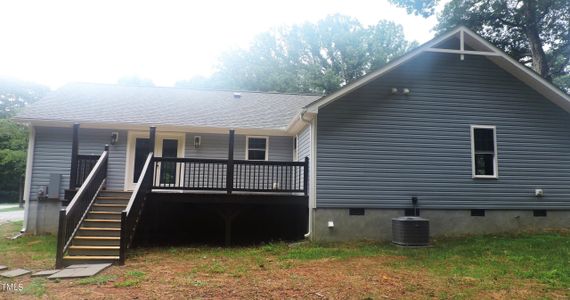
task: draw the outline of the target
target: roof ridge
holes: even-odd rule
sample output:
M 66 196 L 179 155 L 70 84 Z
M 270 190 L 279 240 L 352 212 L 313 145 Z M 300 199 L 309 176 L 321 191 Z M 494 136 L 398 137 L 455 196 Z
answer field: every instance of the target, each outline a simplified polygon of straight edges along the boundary
M 200 91 L 209 92 L 225 92 L 240 93 L 263 94 L 290 95 L 295 96 L 320 97 L 324 94 L 312 93 L 298 93 L 288 92 L 266 91 L 259 91 L 243 90 L 235 89 L 237 90 L 227 89 L 201 88 L 182 87 L 172 86 L 145 86 L 125 85 L 109 83 L 82 82 L 70 82 L 60 88 L 63 88 L 74 85 L 95 85 L 124 88 L 161 89 L 184 90 Z

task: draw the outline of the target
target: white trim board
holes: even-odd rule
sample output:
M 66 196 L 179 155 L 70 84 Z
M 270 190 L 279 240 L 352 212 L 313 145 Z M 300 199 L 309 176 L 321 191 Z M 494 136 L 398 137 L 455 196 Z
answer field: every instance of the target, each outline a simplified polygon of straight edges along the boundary
M 24 205 L 25 210 L 24 213 L 24 218 L 23 227 L 20 231 L 25 232 L 29 229 L 28 224 L 29 220 L 30 200 L 32 177 L 34 157 L 35 145 L 35 138 L 36 134 L 35 127 L 30 126 L 27 154 L 25 176 L 24 189 L 23 193 Z
M 472 171 L 472 178 L 477 179 L 498 179 L 499 174 L 498 165 L 498 152 L 496 130 L 496 126 L 492 125 L 471 125 L 470 128 L 471 155 Z M 476 175 L 475 158 L 476 153 L 475 148 L 475 129 L 493 129 L 493 143 L 494 148 L 493 159 L 493 167 L 494 175 Z
M 245 160 L 249 160 L 249 139 L 251 138 L 264 139 L 266 140 L 265 149 L 265 157 L 264 161 L 268 161 L 269 159 L 269 137 L 267 136 L 246 136 L 245 141 Z M 255 150 L 259 150 L 261 149 L 257 149 Z
M 124 181 L 124 191 L 133 190 L 135 185 L 133 177 L 134 159 L 135 144 L 136 138 L 149 138 L 149 131 L 129 131 L 127 137 L 126 157 Z M 172 132 L 156 132 L 155 150 L 153 150 L 157 156 L 161 156 L 162 152 L 162 141 L 166 138 L 176 139 L 179 141 L 178 146 L 178 157 L 183 158 L 185 154 L 186 133 Z

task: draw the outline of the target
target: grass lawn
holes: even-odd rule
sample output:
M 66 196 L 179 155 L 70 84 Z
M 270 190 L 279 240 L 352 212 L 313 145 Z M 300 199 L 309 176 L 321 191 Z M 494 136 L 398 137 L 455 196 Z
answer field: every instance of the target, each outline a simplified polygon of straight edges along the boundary
M 512 235 L 480 236 L 435 240 L 432 248 L 412 249 L 399 248 L 387 243 L 352 243 L 330 244 L 303 243 L 293 246 L 282 243 L 268 244 L 263 246 L 235 248 L 184 247 L 138 249 L 130 254 L 125 266 L 111 268 L 92 278 L 54 282 L 43 279 L 23 278 L 25 288 L 23 294 L 9 294 L 23 297 L 74 298 L 98 299 L 105 298 L 216 298 L 300 298 L 318 299 L 335 298 L 345 299 L 420 298 L 460 299 L 465 298 L 502 298 L 515 299 L 540 298 L 567 299 L 570 295 L 570 232 L 543 232 Z M 35 269 L 53 267 L 55 238 L 51 236 L 22 237 L 16 241 L 0 240 L 0 264 Z M 0 235 L 10 235 L 21 228 L 21 224 L 0 225 Z

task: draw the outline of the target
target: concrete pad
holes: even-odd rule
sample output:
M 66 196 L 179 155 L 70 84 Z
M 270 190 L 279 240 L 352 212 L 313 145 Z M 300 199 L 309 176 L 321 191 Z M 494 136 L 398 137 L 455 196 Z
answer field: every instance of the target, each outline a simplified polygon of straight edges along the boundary
M 31 273 L 31 271 L 23 269 L 13 269 L 15 270 L 8 271 L 1 273 L 0 272 L 0 276 L 8 278 L 12 278 L 25 275 Z
M 5 270 L 9 267 L 2 265 L 0 265 L 0 266 L 0 271 Z
M 43 270 L 45 271 L 40 271 L 32 274 L 31 277 L 40 277 L 49 276 L 54 274 L 60 271 L 61 270 Z
M 108 263 L 106 264 L 94 264 L 72 265 L 48 277 L 48 279 L 59 279 L 76 278 L 80 278 L 93 276 L 97 274 L 112 265 Z
M 111 265 L 110 263 L 100 263 L 96 264 L 79 264 L 71 265 L 65 268 L 68 269 L 87 268 L 92 268 L 103 267 L 105 268 Z

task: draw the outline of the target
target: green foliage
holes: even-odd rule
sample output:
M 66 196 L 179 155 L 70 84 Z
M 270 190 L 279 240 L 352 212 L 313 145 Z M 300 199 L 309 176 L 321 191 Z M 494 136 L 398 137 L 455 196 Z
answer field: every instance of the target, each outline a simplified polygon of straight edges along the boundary
M 7 78 L 0 78 L 0 190 L 2 194 L 17 193 L 21 176 L 23 176 L 25 171 L 25 166 L 27 142 L 28 135 L 25 127 L 15 123 L 6 118 L 14 116 L 18 111 L 27 105 L 34 102 L 44 96 L 50 90 L 46 87 L 38 84 Z
M 29 295 L 37 297 L 41 297 L 46 293 L 46 289 L 45 285 L 47 281 L 45 278 L 34 278 L 30 283 L 26 285 L 25 286 L 22 292 L 25 295 Z
M 80 285 L 104 285 L 117 279 L 117 275 L 96 275 L 98 276 L 89 277 L 82 279 L 77 282 Z
M 24 126 L 17 124 L 10 120 L 6 119 L 0 119 L 0 191 L 18 191 L 20 177 L 24 175 L 25 171 L 26 152 L 28 135 L 27 134 L 27 130 Z
M 365 27 L 356 19 L 340 15 L 333 15 L 314 23 L 308 23 L 280 28 L 258 35 L 248 49 L 234 49 L 222 55 L 218 72 L 208 79 L 201 77 L 176 83 L 180 87 L 219 88 L 268 91 L 315 93 L 330 93 L 383 65 L 416 45 L 405 40 L 402 27 L 392 22 L 382 21 L 373 26 Z
M 570 72 L 570 0 L 550 0 L 546 1 L 530 0 L 451 0 L 445 6 L 442 13 L 438 15 L 438 24 L 435 29 L 440 33 L 445 32 L 459 25 L 464 25 L 473 30 L 520 62 L 532 68 L 543 77 L 552 81 L 566 91 L 570 91 L 570 83 L 567 76 Z M 434 14 L 434 8 L 441 1 L 437 0 L 416 1 L 412 0 L 389 0 L 394 4 L 405 7 L 408 11 L 425 17 Z

